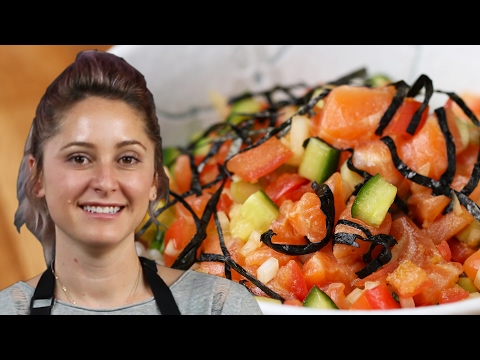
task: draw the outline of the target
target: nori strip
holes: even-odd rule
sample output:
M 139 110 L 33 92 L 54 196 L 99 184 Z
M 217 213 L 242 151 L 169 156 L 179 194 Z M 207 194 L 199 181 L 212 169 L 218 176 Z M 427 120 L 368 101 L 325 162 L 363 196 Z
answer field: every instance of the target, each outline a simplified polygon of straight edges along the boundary
M 459 96 L 455 93 L 451 92 L 447 92 L 439 90 L 436 90 L 436 92 L 441 93 L 443 93 L 449 96 L 449 98 L 453 100 L 462 110 L 467 117 L 478 127 L 480 127 L 480 122 L 472 111 Z
M 467 210 L 472 216 L 474 216 L 477 221 L 480 221 L 480 209 L 478 205 L 466 195 L 460 192 L 455 191 L 455 193 L 459 201 Z
M 351 233 L 339 232 L 334 234 L 333 239 L 333 244 L 341 244 L 359 248 L 361 246 L 355 241 L 356 239 L 365 240 L 364 238 L 357 234 Z
M 200 220 L 194 218 L 197 231 L 192 239 L 177 257 L 171 267 L 183 270 L 189 269 L 196 261 L 196 253 L 206 236 L 206 229 L 212 215 L 216 210 L 216 206 L 217 204 L 226 181 L 226 177 L 219 187 L 208 201 L 204 211 Z
M 383 115 L 375 132 L 376 135 L 382 135 L 384 130 L 388 125 L 392 119 L 398 109 L 403 102 L 409 90 L 408 85 L 403 81 L 394 84 L 397 90 L 388 108 Z
M 412 135 L 414 134 L 419 124 L 421 117 L 429 102 L 429 101 L 433 94 L 433 84 L 430 78 L 422 73 L 416 81 L 412 86 L 407 95 L 407 97 L 415 97 L 424 86 L 425 88 L 425 95 L 424 100 L 413 116 L 411 121 L 408 126 L 406 132 Z
M 433 179 L 419 174 L 412 170 L 398 157 L 395 144 L 389 136 L 386 136 L 380 139 L 389 147 L 393 161 L 396 167 L 402 174 L 406 178 L 411 180 L 420 185 L 428 187 L 432 189 L 432 194 L 437 195 L 444 195 L 452 199 L 452 191 L 454 192 L 462 205 L 464 205 L 468 212 L 474 216 L 478 222 L 480 219 L 480 209 L 478 205 L 466 195 L 451 188 Z
M 312 187 L 316 194 L 320 199 L 320 207 L 326 218 L 326 236 L 320 241 L 311 243 L 307 236 L 306 238 L 308 245 L 275 244 L 271 241 L 275 233 L 270 229 L 262 234 L 260 240 L 269 247 L 278 252 L 289 255 L 302 255 L 315 252 L 323 248 L 330 240 L 333 231 L 335 214 L 334 199 L 333 194 L 328 185 L 324 184 L 319 185 L 314 180 Z
M 194 154 L 190 152 L 186 154 L 189 156 L 191 173 L 192 173 L 192 177 L 191 181 L 190 190 L 191 191 L 199 197 L 202 193 L 202 188 L 199 177 L 199 171 L 196 164 L 195 165 L 195 160 L 193 155 Z
M 358 239 L 371 242 L 369 249 L 363 256 L 363 260 L 367 265 L 356 273 L 361 279 L 371 274 L 390 261 L 392 256 L 390 249 L 390 247 L 397 243 L 396 239 L 392 236 L 387 234 L 382 234 L 374 235 L 365 227 L 355 222 L 349 220 L 341 219 L 336 223 L 353 227 L 363 232 L 366 236 L 365 238 L 357 234 L 341 232 L 334 234 L 333 241 L 334 244 L 342 244 L 356 247 L 360 247 L 358 243 L 354 240 Z M 383 246 L 382 250 L 376 258 L 372 259 L 372 251 L 378 246 Z
M 313 109 L 316 104 L 330 93 L 331 89 L 326 88 L 328 89 L 325 89 L 319 94 L 313 98 L 304 106 L 299 108 L 299 109 L 296 114 L 300 115 L 304 115 L 308 113 L 311 117 L 313 114 Z
M 385 234 L 379 234 L 374 236 L 367 239 L 367 240 L 372 242 L 369 248 L 368 252 L 363 255 L 363 259 L 367 264 L 364 268 L 356 272 L 357 276 L 362 279 L 376 271 L 391 260 L 392 256 L 390 249 L 390 247 L 396 244 L 397 242 L 393 236 Z M 383 248 L 377 257 L 373 259 L 371 257 L 373 250 L 378 246 L 382 246 Z
M 456 168 L 456 148 L 453 137 L 448 127 L 445 109 L 443 107 L 435 109 L 435 110 L 440 128 L 444 136 L 446 144 L 447 160 L 447 167 L 444 173 L 440 176 L 439 182 L 444 186 L 450 186 L 453 180 L 455 174 Z
M 217 212 L 214 212 L 214 219 L 218 234 L 219 235 L 220 247 L 223 255 L 208 253 L 204 253 L 199 256 L 197 260 L 199 262 L 206 261 L 223 262 L 225 267 L 225 275 L 227 279 L 232 279 L 231 272 L 231 268 L 232 268 L 245 278 L 249 280 L 255 285 L 272 298 L 280 300 L 283 302 L 285 299 L 275 292 L 269 288 L 264 284 L 247 271 L 232 259 L 228 250 L 225 244 L 223 233 L 220 222 L 219 221 Z
M 476 162 L 474 165 L 471 175 L 467 184 L 462 188 L 461 193 L 467 195 L 467 196 L 471 194 L 472 192 L 477 186 L 480 179 L 480 151 L 479 151 Z
M 411 180 L 417 184 L 431 188 L 433 193 L 436 195 L 443 195 L 450 196 L 450 188 L 443 186 L 440 182 L 426 176 L 419 174 L 413 170 L 408 167 L 399 157 L 396 150 L 396 146 L 394 142 L 391 137 L 386 136 L 379 139 L 387 145 L 391 153 L 392 159 L 395 166 L 400 173 L 407 179 Z
M 349 220 L 343 219 L 339 219 L 337 223 L 338 224 L 350 226 L 362 231 L 367 237 L 372 237 L 372 235 L 369 229 L 365 227 L 360 224 Z

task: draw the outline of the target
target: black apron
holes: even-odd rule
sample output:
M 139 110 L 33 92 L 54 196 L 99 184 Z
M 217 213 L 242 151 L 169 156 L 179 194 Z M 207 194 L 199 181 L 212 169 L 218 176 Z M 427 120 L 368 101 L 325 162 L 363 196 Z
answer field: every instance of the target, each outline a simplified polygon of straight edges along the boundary
M 169 287 L 157 273 L 157 267 L 155 261 L 143 257 L 139 257 L 143 271 L 151 288 L 158 307 L 162 315 L 180 315 L 180 312 Z M 55 279 L 50 267 L 42 274 L 30 303 L 30 315 L 50 315 L 55 300 L 54 295 Z M 35 304 L 36 301 L 43 302 L 44 306 Z

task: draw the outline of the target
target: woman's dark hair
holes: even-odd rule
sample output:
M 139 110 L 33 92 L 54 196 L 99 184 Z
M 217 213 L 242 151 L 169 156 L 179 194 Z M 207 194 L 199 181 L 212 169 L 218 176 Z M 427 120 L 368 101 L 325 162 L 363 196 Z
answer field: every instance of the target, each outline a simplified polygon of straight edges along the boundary
M 146 80 L 141 73 L 122 58 L 111 53 L 95 50 L 89 50 L 78 53 L 74 62 L 70 65 L 48 86 L 37 107 L 36 112 L 25 147 L 24 157 L 21 164 L 17 184 L 17 195 L 19 202 L 19 207 L 15 215 L 15 224 L 18 231 L 25 222 L 27 227 L 42 243 L 47 264 L 53 259 L 54 245 L 54 225 L 49 213 L 45 199 L 35 196 L 35 187 L 41 177 L 43 169 L 43 157 L 45 145 L 59 131 L 64 115 L 71 107 L 88 97 L 92 96 L 123 101 L 143 116 L 145 132 L 153 143 L 155 151 L 154 158 L 155 173 L 157 178 L 157 199 L 149 203 L 148 214 L 155 220 L 154 211 L 161 199 L 168 200 L 169 182 L 163 166 L 162 151 L 162 139 L 153 96 L 147 87 Z M 30 156 L 34 158 L 36 165 L 29 171 L 28 159 Z

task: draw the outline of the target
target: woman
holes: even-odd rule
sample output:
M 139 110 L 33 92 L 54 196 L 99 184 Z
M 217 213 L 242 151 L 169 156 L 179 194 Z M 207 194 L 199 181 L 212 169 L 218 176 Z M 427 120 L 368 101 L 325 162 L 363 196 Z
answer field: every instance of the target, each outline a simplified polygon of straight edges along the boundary
M 47 89 L 38 106 L 27 142 L 18 180 L 18 194 L 20 205 L 14 222 L 18 230 L 24 224 L 42 243 L 48 270 L 32 279 L 15 283 L 0 292 L 0 313 L 5 314 L 262 314 L 255 299 L 243 285 L 227 279 L 190 270 L 183 271 L 159 265 L 152 261 L 137 256 L 134 237 L 134 232 L 148 210 L 151 216 L 159 201 L 168 197 L 168 179 L 162 164 L 162 142 L 152 94 L 148 89 L 143 75 L 118 56 L 105 52 L 90 50 L 79 53 L 75 61 L 60 74 Z

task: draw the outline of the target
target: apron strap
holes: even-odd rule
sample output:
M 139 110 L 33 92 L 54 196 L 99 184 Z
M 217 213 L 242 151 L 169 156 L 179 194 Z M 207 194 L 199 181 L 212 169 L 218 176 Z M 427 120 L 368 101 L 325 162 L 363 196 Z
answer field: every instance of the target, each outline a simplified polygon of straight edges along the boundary
M 48 267 L 43 273 L 40 278 L 30 302 L 30 315 L 49 315 L 53 306 L 54 302 L 54 291 L 55 279 L 50 267 Z
M 148 282 L 153 292 L 156 303 L 162 315 L 181 315 L 172 293 L 169 287 L 157 273 L 157 266 L 155 261 L 144 257 L 139 257 Z M 54 302 L 54 294 L 55 278 L 49 266 L 41 276 L 30 302 L 30 315 L 50 315 Z
M 163 279 L 158 275 L 157 270 L 157 266 L 155 261 L 144 257 L 139 257 L 141 262 L 149 284 L 152 290 L 158 307 L 162 315 L 181 315 L 181 314 L 170 289 Z

